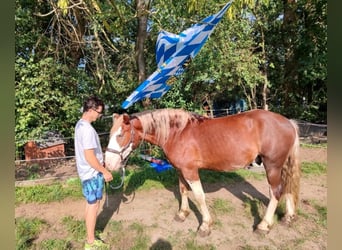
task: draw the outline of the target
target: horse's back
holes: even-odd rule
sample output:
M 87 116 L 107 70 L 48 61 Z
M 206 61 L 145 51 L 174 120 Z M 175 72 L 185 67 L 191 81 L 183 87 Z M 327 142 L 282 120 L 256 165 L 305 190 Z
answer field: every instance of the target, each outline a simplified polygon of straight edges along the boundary
M 261 110 L 253 110 L 246 112 L 246 116 L 253 120 L 253 124 L 255 131 L 258 135 L 258 139 L 260 146 L 260 154 L 273 154 L 277 155 L 287 152 L 292 146 L 295 142 L 297 135 L 297 130 L 293 122 L 287 118 L 277 113 L 271 112 L 272 111 Z
M 251 161 L 258 155 L 278 154 L 286 150 L 293 145 L 296 135 L 296 130 L 290 120 L 283 116 L 273 112 L 260 109 L 256 109 L 234 115 L 212 119 L 203 124 L 203 128 L 196 132 L 195 140 L 212 155 L 222 158 L 224 154 L 229 156 L 229 158 L 236 158 L 238 154 Z

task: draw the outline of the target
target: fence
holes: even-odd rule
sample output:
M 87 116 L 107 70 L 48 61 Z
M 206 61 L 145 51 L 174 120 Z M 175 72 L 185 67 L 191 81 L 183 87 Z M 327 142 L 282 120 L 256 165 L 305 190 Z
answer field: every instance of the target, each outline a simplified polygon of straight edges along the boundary
M 59 156 L 52 154 L 47 155 L 47 157 L 26 159 L 24 150 L 17 150 L 18 154 L 16 155 L 15 166 L 15 179 L 18 181 L 53 176 L 57 173 L 56 169 L 61 168 L 71 168 L 76 172 L 74 145 L 74 138 L 70 137 L 68 138 L 58 138 L 63 141 L 64 147 L 64 156 Z M 310 143 L 323 143 L 327 142 L 327 125 L 321 124 L 316 124 L 303 121 L 297 121 L 299 128 L 300 137 L 302 141 Z M 100 132 L 99 135 L 102 147 L 104 152 L 108 142 L 108 132 Z M 227 115 L 231 111 L 224 109 L 212 111 L 211 114 L 216 113 L 215 117 Z M 45 140 L 37 139 L 36 142 L 41 142 Z M 108 122 L 110 117 L 105 117 Z M 108 127 L 106 131 L 110 131 Z
M 327 125 L 325 124 L 316 124 L 304 121 L 297 120 L 297 122 L 299 129 L 299 134 L 301 138 L 301 140 L 306 142 L 313 143 L 326 143 L 327 141 Z
M 33 139 L 22 142 L 15 142 L 16 149 L 15 162 L 15 177 L 16 181 L 20 181 L 32 179 L 45 178 L 49 178 L 53 176 L 61 177 L 67 172 L 76 174 L 75 154 L 74 147 L 74 137 L 57 137 L 49 135 L 51 136 L 49 138 L 45 138 Z M 112 116 L 106 116 L 101 119 L 98 124 L 101 130 L 108 131 L 110 130 Z M 102 148 L 104 150 L 108 143 L 108 139 L 109 132 L 98 132 Z M 18 146 L 23 144 L 25 146 Z

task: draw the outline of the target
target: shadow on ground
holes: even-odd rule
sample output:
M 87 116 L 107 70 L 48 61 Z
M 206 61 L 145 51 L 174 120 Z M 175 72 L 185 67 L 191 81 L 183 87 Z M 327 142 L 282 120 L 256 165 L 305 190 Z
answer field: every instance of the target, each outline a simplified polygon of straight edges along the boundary
M 180 206 L 181 197 L 178 187 L 178 177 L 177 172 L 173 169 L 158 173 L 157 174 L 153 168 L 143 168 L 138 171 L 134 171 L 125 184 L 125 189 L 122 187 L 116 190 L 106 190 L 110 193 L 105 197 L 108 197 L 103 206 L 103 209 L 99 215 L 97 229 L 103 231 L 106 226 L 115 212 L 119 212 L 121 202 L 127 202 L 127 196 L 131 197 L 129 202 L 134 202 L 134 195 L 137 189 L 141 186 L 148 180 L 153 180 L 162 184 L 165 188 L 171 192 L 178 201 Z M 254 219 L 253 229 L 261 220 L 261 216 L 257 205 L 258 201 L 267 206 L 269 198 L 259 191 L 244 178 L 239 174 L 235 172 L 218 172 L 205 170 L 200 172 L 200 176 L 205 194 L 206 193 L 212 193 L 224 188 L 243 202 L 248 202 L 250 205 L 250 211 Z M 194 213 L 200 225 L 202 222 L 202 216 L 195 203 L 189 198 L 189 204 L 190 208 Z M 129 170 L 126 170 L 126 176 L 130 174 Z M 265 178 L 265 186 L 267 182 Z

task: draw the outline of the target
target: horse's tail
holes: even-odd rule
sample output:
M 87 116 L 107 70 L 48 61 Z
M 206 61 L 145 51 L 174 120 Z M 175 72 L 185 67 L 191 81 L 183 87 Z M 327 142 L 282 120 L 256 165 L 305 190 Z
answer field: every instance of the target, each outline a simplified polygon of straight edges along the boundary
M 295 129 L 295 139 L 292 147 L 290 150 L 288 158 L 284 165 L 284 166 L 281 173 L 282 177 L 283 194 L 292 194 L 293 198 L 294 206 L 296 209 L 298 202 L 299 196 L 300 178 L 301 174 L 299 158 L 299 146 L 300 148 L 299 140 L 298 127 L 297 123 L 293 120 L 290 120 Z

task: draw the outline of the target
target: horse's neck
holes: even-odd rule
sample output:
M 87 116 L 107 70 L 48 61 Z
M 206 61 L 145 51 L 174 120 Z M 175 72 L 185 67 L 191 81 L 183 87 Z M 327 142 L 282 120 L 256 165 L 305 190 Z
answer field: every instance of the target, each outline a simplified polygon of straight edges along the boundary
M 143 127 L 139 119 L 133 119 L 132 121 L 134 132 L 137 136 L 138 134 L 138 144 L 142 142 L 143 141 L 145 141 L 151 144 L 153 144 L 159 146 L 156 136 L 154 134 L 143 132 Z
M 146 142 L 159 146 L 161 146 L 157 139 L 155 135 L 151 134 L 145 134 L 143 133 L 140 135 L 142 140 L 144 141 L 148 141 Z

